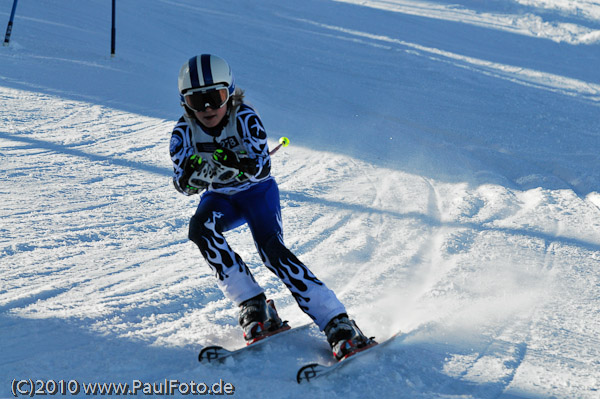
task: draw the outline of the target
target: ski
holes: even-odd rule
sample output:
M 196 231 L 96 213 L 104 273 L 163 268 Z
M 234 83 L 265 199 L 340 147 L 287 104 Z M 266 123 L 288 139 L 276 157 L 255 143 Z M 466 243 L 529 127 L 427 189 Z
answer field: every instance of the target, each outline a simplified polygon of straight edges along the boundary
M 287 324 L 278 330 L 277 330 L 246 346 L 236 349 L 228 349 L 218 345 L 207 346 L 202 349 L 199 354 L 198 357 L 199 362 L 205 364 L 217 362 L 222 362 L 226 359 L 233 356 L 260 348 L 266 343 L 273 339 L 309 328 L 313 324 L 311 323 L 299 326 L 300 327 L 291 328 Z
M 317 363 L 312 363 L 302 366 L 297 373 L 297 381 L 299 384 L 306 383 L 329 374 L 339 369 L 354 359 L 356 359 L 367 353 L 370 353 L 374 349 L 383 347 L 393 341 L 400 336 L 405 335 L 399 331 L 391 337 L 379 343 L 374 341 L 365 347 L 359 349 L 337 362 L 329 365 Z

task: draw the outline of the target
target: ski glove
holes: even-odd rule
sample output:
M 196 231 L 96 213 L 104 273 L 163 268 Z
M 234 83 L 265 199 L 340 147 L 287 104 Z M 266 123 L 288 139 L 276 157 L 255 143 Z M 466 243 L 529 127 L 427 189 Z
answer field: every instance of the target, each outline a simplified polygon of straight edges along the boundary
M 194 154 L 185 160 L 183 168 L 183 173 L 178 181 L 178 185 L 184 194 L 192 195 L 207 188 L 212 180 L 214 174 L 211 166 L 198 155 Z
M 242 155 L 247 154 L 244 152 L 240 153 L 241 157 L 233 151 L 226 148 L 214 150 L 213 159 L 219 170 L 216 173 L 220 181 L 225 181 L 234 178 L 238 180 L 245 180 L 247 175 L 254 175 L 257 173 L 258 169 L 256 161 Z

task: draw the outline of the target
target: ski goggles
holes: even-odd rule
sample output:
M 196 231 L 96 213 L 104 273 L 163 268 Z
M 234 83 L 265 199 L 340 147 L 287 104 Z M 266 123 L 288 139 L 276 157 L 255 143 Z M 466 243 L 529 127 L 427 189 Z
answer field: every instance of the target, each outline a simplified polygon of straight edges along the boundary
M 207 88 L 203 88 L 193 89 L 187 92 L 183 96 L 185 105 L 194 111 L 199 112 L 203 112 L 209 107 L 216 109 L 223 107 L 227 102 L 229 98 L 229 89 L 223 85 L 218 86 L 214 86 Z

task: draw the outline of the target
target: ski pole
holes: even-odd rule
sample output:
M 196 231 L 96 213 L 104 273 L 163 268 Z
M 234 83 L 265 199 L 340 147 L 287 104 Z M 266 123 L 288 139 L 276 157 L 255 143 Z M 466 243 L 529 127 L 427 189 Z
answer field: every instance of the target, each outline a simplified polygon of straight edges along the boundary
M 274 154 L 282 147 L 287 147 L 289 144 L 289 139 L 286 137 L 281 137 L 279 140 L 279 144 L 272 150 L 269 153 L 270 156 Z

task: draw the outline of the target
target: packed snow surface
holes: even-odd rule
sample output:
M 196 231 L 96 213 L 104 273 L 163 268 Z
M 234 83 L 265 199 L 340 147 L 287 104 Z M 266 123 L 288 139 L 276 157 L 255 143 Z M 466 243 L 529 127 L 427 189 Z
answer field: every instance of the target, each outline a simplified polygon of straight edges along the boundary
M 155 388 L 155 397 L 178 396 L 157 392 L 165 381 L 230 384 L 239 398 L 600 398 L 600 1 L 555 0 L 430 1 L 412 0 L 195 1 L 191 0 L 117 1 L 116 57 L 110 57 L 111 1 L 23 0 L 18 5 L 10 46 L 0 47 L 0 397 L 12 397 L 33 383 L 37 388 L 66 390 L 88 383 L 138 383 Z M 262 350 L 215 365 L 199 365 L 196 354 L 205 345 L 218 344 L 234 348 L 244 344 L 235 309 L 216 287 L 215 278 L 187 236 L 187 225 L 199 198 L 179 195 L 170 184 L 169 136 L 181 112 L 176 85 L 179 68 L 189 57 L 212 52 L 230 61 L 238 84 L 262 116 L 273 147 L 280 136 L 290 137 L 291 145 L 273 156 L 273 173 L 280 185 L 286 244 L 335 291 L 366 334 L 382 340 L 400 331 L 406 333 L 382 351 L 372 351 L 329 378 L 298 386 L 295 371 L 306 362 L 328 361 L 328 345 L 316 327 L 274 341 Z M 262 265 L 246 227 L 227 233 L 230 244 L 244 258 L 282 316 L 295 326 L 310 323 L 281 282 Z M 1 0 L 0 24 L 7 25 L 13 0 Z

